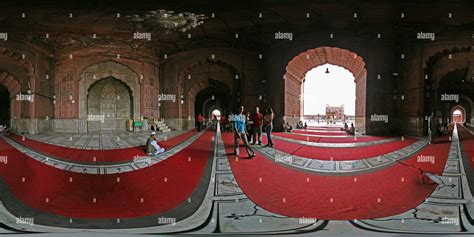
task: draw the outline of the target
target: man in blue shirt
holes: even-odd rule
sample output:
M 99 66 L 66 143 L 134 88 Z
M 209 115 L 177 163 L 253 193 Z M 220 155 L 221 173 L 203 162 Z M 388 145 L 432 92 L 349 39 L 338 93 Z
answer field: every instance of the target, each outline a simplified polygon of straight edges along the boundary
M 248 155 L 249 158 L 252 158 L 256 156 L 255 153 L 248 143 L 247 136 L 246 124 L 247 118 L 245 114 L 244 113 L 244 106 L 240 106 L 239 114 L 233 116 L 234 139 L 234 145 L 235 155 L 239 156 L 239 139 L 243 139 L 242 140 L 246 148 Z

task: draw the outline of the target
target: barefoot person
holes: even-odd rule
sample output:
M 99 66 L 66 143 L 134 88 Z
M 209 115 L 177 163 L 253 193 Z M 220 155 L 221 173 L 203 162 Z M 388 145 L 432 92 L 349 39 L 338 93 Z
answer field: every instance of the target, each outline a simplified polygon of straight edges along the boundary
M 240 138 L 243 142 L 247 151 L 249 159 L 250 158 L 252 158 L 256 156 L 254 151 L 253 150 L 250 146 L 247 139 L 246 124 L 247 118 L 245 114 L 244 113 L 244 106 L 240 106 L 239 114 L 235 115 L 233 119 L 234 135 L 234 154 L 238 156 L 239 154 L 239 140 Z
M 165 149 L 160 147 L 157 142 L 156 139 L 156 132 L 153 131 L 150 136 L 147 140 L 145 148 L 145 152 L 149 155 L 154 156 L 165 151 Z

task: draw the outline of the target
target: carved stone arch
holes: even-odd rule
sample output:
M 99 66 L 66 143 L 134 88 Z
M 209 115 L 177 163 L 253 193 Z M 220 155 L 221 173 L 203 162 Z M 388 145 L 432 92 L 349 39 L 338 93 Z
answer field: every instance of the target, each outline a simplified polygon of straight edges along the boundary
M 141 115 L 141 83 L 138 74 L 129 67 L 123 64 L 110 60 L 107 61 L 97 62 L 88 66 L 81 72 L 79 82 L 79 133 L 87 133 L 87 98 L 89 89 L 95 82 L 104 78 L 112 77 L 122 82 L 127 85 L 131 92 L 133 113 L 133 120 L 139 120 Z
M 19 82 L 15 78 L 15 77 L 8 72 L 6 71 L 0 70 L 0 84 L 6 87 L 10 94 L 10 113 L 11 119 L 21 118 L 21 107 L 20 102 L 16 100 L 16 95 L 20 93 L 21 93 L 21 86 Z
M 431 74 L 433 69 L 435 65 L 440 59 L 444 57 L 448 57 L 450 54 L 452 55 L 460 53 L 469 52 L 473 50 L 471 45 L 465 45 L 467 46 L 452 47 L 454 48 L 444 49 L 442 50 L 437 52 L 430 56 L 428 58 L 425 62 L 424 69 L 424 75 L 428 75 L 428 80 L 430 80 Z
M 215 73 L 216 71 L 211 70 L 212 68 L 216 69 L 224 69 L 224 71 L 228 71 L 228 78 L 223 78 L 226 83 L 232 88 L 235 82 L 231 79 L 236 75 L 240 75 L 237 69 L 232 65 L 226 62 L 217 60 L 211 60 L 207 59 L 204 61 L 199 61 L 192 63 L 185 68 L 179 75 L 178 92 L 182 95 L 187 95 L 190 89 L 187 88 L 192 88 L 194 83 L 195 83 L 208 78 L 203 78 L 202 74 L 208 73 L 209 77 L 212 77 L 212 73 Z M 191 75 L 191 79 L 188 79 L 188 75 Z M 201 77 L 197 77 L 196 74 L 201 75 Z M 238 82 L 242 82 L 239 79 Z
M 179 107 L 180 117 L 186 117 L 189 119 L 194 119 L 195 113 L 194 103 L 196 95 L 201 91 L 213 85 L 208 82 L 212 80 L 218 81 L 226 85 L 225 87 L 232 91 L 236 88 L 240 88 L 239 83 L 243 80 L 233 80 L 233 76 L 237 74 L 238 76 L 238 70 L 232 65 L 226 62 L 218 60 L 206 59 L 194 62 L 186 66 L 184 70 L 179 74 L 177 90 L 178 90 L 178 94 L 183 100 L 183 105 Z M 191 79 L 188 79 L 188 75 L 191 75 Z
M 27 58 L 23 58 L 21 53 L 18 52 L 14 50 L 3 47 L 0 47 L 0 56 L 4 56 L 10 58 L 15 62 L 24 67 L 28 73 L 28 80 L 31 84 L 32 83 L 34 82 L 35 74 L 35 69 L 33 65 Z
M 348 50 L 335 47 L 321 47 L 310 49 L 297 55 L 287 64 L 285 73 L 283 77 L 285 81 L 285 105 L 284 120 L 295 123 L 302 119 L 304 115 L 302 97 L 303 87 L 303 83 L 307 72 L 316 67 L 326 64 L 326 63 L 340 66 L 348 70 L 354 75 L 356 86 L 356 115 L 355 125 L 358 131 L 365 132 L 366 124 L 366 92 L 367 70 L 363 58 L 356 53 Z

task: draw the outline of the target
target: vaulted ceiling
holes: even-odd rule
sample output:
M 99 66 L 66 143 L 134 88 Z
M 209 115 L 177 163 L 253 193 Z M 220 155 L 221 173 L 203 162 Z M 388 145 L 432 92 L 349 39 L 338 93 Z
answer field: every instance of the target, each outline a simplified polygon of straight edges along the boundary
M 474 27 L 474 9 L 472 1 L 360 1 L 349 0 L 337 1 L 281 1 L 259 0 L 224 1 L 207 0 L 191 1 L 163 0 L 159 1 L 145 0 L 130 1 L 97 0 L 93 1 L 45 1 L 41 2 L 29 1 L 2 2 L 0 13 L 0 31 L 9 31 L 9 38 L 23 39 L 29 37 L 44 43 L 53 50 L 77 44 L 82 47 L 90 45 L 111 43 L 128 45 L 133 48 L 147 47 L 157 49 L 164 53 L 173 53 L 197 48 L 212 47 L 231 47 L 249 49 L 261 49 L 277 43 L 274 39 L 275 32 L 291 32 L 297 37 L 310 33 L 336 30 L 349 31 L 362 36 L 382 34 L 386 40 L 394 41 L 415 38 L 416 32 L 434 32 L 441 36 L 447 32 L 456 32 L 470 36 Z M 177 30 L 168 31 L 154 26 L 153 11 L 162 9 L 175 12 L 171 14 L 178 17 L 180 13 L 189 13 L 193 16 L 203 14 L 205 18 L 201 24 L 184 32 Z M 150 31 L 152 37 L 150 41 L 138 41 L 132 39 L 132 33 L 139 31 Z M 132 20 L 134 16 L 140 20 L 149 16 L 151 20 L 140 23 Z M 179 16 L 175 24 L 179 24 Z

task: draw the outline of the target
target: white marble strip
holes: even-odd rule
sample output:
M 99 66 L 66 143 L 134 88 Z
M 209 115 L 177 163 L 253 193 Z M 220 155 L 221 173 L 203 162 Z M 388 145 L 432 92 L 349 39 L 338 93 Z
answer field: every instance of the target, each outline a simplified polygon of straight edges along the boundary
M 333 174 L 350 174 L 370 171 L 373 169 L 387 166 L 405 159 L 411 156 L 420 150 L 429 143 L 425 140 L 419 140 L 412 144 L 399 150 L 388 153 L 384 155 L 368 158 L 356 160 L 344 160 L 340 161 L 322 160 L 301 157 L 289 154 L 270 147 L 261 147 L 255 146 L 256 149 L 265 154 L 265 157 L 279 163 L 299 169 L 318 173 Z
M 304 145 L 318 147 L 339 148 L 345 148 L 358 147 L 375 145 L 396 141 L 400 141 L 400 138 L 393 138 L 377 140 L 373 141 L 361 142 L 339 143 L 320 143 L 307 141 L 303 141 L 284 137 L 272 134 L 272 137 L 281 140 L 285 141 L 299 144 Z M 358 137 L 354 137 L 355 141 Z

